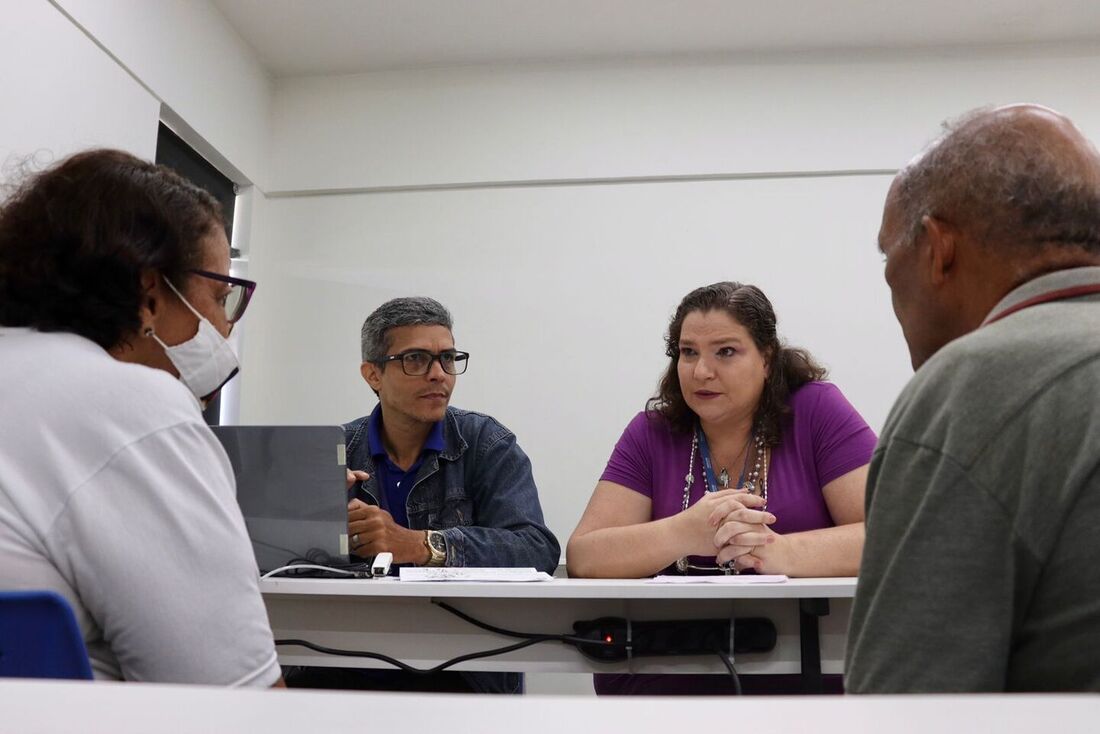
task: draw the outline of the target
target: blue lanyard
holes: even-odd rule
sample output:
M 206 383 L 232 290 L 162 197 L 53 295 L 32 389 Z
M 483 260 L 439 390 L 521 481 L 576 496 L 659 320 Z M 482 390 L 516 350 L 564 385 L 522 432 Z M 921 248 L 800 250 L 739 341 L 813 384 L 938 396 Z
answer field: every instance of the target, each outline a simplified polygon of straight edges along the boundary
M 715 492 L 719 489 L 715 473 L 713 469 L 708 442 L 700 426 L 697 426 L 696 431 L 699 448 L 704 470 L 704 476 L 706 484 L 706 492 Z
M 697 426 L 696 431 L 699 448 L 704 470 L 704 476 L 707 487 L 706 492 L 715 492 L 720 490 L 711 459 L 708 442 L 700 426 Z M 745 468 L 743 466 L 735 488 L 739 488 L 743 486 L 745 475 Z

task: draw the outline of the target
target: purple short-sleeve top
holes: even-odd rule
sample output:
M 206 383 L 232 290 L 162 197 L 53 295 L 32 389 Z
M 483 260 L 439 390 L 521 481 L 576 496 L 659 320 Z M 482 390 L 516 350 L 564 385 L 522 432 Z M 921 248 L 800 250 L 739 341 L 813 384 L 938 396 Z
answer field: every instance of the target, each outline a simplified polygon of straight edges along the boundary
M 772 449 L 768 475 L 768 510 L 777 516 L 772 528 L 782 534 L 834 526 L 822 490 L 829 482 L 869 463 L 877 439 L 874 433 L 836 386 L 826 382 L 810 382 L 795 390 L 788 399 L 789 414 L 784 418 L 780 443 Z M 630 422 L 613 451 L 601 479 L 614 482 L 651 498 L 653 521 L 680 513 L 692 441 L 691 433 L 676 433 L 660 414 L 642 412 Z M 597 694 L 688 694 L 729 693 L 731 688 L 728 676 L 706 675 L 620 675 L 598 674 L 594 677 Z M 798 691 L 796 676 L 742 676 L 745 693 L 777 692 L 786 693 Z M 690 504 L 697 502 L 705 488 L 701 461 L 696 457 Z M 841 692 L 839 677 L 826 676 L 826 690 Z M 694 559 L 701 564 L 714 559 Z
M 835 385 L 825 382 L 810 382 L 793 391 L 787 402 L 791 412 L 785 416 L 780 443 L 772 449 L 768 473 L 768 510 L 776 516 L 775 531 L 782 534 L 834 526 L 821 489 L 833 480 L 869 463 L 877 438 L 872 430 Z M 615 447 L 601 479 L 619 484 L 651 498 L 653 521 L 681 512 L 684 486 L 691 452 L 692 434 L 673 431 L 664 417 L 656 413 L 641 412 L 630 422 Z M 702 462 L 696 457 L 690 503 L 698 501 L 705 489 Z

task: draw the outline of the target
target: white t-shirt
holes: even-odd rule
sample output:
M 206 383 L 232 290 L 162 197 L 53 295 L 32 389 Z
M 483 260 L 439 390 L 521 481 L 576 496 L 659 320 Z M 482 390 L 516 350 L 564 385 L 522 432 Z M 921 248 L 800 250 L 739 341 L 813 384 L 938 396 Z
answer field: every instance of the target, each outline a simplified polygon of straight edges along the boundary
M 0 327 L 0 589 L 52 589 L 66 597 L 76 614 L 96 678 L 223 685 L 271 686 L 280 675 L 268 620 L 258 586 L 258 572 L 235 495 L 235 481 L 225 452 L 202 420 L 198 402 L 180 382 L 163 371 L 117 361 L 91 341 L 72 334 Z

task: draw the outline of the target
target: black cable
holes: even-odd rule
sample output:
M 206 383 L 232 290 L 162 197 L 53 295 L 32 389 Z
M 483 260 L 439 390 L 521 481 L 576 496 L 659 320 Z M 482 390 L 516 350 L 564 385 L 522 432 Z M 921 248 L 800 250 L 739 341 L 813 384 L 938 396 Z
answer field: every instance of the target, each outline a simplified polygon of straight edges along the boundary
M 597 641 L 587 638 L 561 634 L 541 634 L 520 632 L 499 627 L 478 620 L 464 613 L 447 603 L 433 599 L 432 603 L 463 620 L 481 629 L 505 636 L 521 639 L 519 643 L 489 650 L 467 654 L 453 658 L 428 669 L 415 668 L 387 655 L 365 651 L 348 650 L 325 647 L 302 639 L 283 639 L 274 641 L 276 646 L 298 645 L 317 652 L 331 655 L 368 658 L 385 662 L 403 671 L 423 675 L 433 674 L 466 661 L 494 656 L 522 649 L 542 642 L 555 641 L 576 646 L 599 644 Z M 725 652 L 715 651 L 730 673 L 736 695 L 742 695 L 740 681 L 732 662 Z
M 331 563 L 321 563 L 307 558 L 297 557 L 289 560 L 285 567 L 277 575 L 291 578 L 300 577 L 326 577 L 325 574 L 329 574 L 328 578 L 363 578 L 362 574 L 370 575 L 370 564 L 363 562 L 349 563 L 343 562 Z M 307 565 L 324 566 L 332 571 L 306 567 Z M 354 572 L 355 576 L 350 573 L 340 574 L 339 572 Z M 293 567 L 302 565 L 304 567 L 299 569 Z
M 305 640 L 295 639 L 274 640 L 276 646 L 298 645 L 317 652 L 333 655 L 373 659 L 388 663 L 401 670 L 411 673 L 426 675 L 437 673 L 457 664 L 471 660 L 494 656 L 525 648 L 548 640 L 544 639 L 531 639 L 500 648 L 458 656 L 429 669 L 421 669 L 413 667 L 393 658 L 382 654 L 364 651 L 346 650 L 322 646 Z
M 273 544 L 253 539 L 251 544 L 265 547 L 265 548 L 281 552 L 296 558 L 298 551 L 286 548 Z
M 253 539 L 251 544 L 283 553 L 290 557 L 286 565 L 298 562 L 332 566 L 346 563 L 347 555 L 333 555 L 323 548 L 311 548 L 306 550 L 304 556 L 299 556 L 298 551 L 262 541 Z
M 583 644 L 587 645 L 598 644 L 595 640 L 562 634 L 541 634 L 520 632 L 499 627 L 478 620 L 464 613 L 445 602 L 433 599 L 432 603 L 465 621 L 487 631 L 518 639 L 532 639 L 539 638 L 539 641 L 558 641 L 568 644 Z
M 590 645 L 599 643 L 592 639 L 566 635 L 540 635 L 532 633 L 524 633 L 495 626 L 476 619 L 466 614 L 444 602 L 433 599 L 431 602 L 463 620 L 484 630 L 521 639 L 529 639 L 542 638 L 546 640 L 555 639 L 567 644 L 579 645 L 583 644 Z M 727 654 L 720 650 L 714 651 L 726 667 L 731 677 L 735 695 L 742 695 L 742 690 L 739 678 L 732 661 Z
M 524 633 L 493 626 L 469 616 L 445 602 L 433 600 L 434 604 L 465 621 L 487 631 L 524 640 L 515 644 L 490 650 L 463 655 L 444 662 L 430 669 L 418 669 L 386 655 L 365 651 L 346 650 L 326 647 L 302 639 L 291 639 L 275 640 L 277 646 L 297 645 L 326 654 L 373 659 L 388 663 L 401 670 L 411 673 L 426 675 L 436 673 L 463 662 L 503 654 L 528 647 L 542 642 L 557 641 L 569 644 L 593 644 L 592 640 L 567 635 Z
M 734 695 L 742 696 L 742 690 L 740 680 L 733 663 L 729 656 L 726 653 L 718 651 L 717 655 L 724 664 L 729 672 L 734 689 Z

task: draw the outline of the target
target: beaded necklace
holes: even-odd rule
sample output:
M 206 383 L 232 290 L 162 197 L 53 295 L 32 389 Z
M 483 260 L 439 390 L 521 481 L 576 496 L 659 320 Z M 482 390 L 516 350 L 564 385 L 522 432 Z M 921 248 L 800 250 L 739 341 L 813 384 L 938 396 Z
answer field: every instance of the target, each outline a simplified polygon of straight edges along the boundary
M 764 501 L 763 509 L 767 509 L 768 489 L 768 467 L 770 456 L 770 449 L 764 446 L 763 438 L 758 434 L 752 439 L 756 447 L 756 457 L 752 471 L 750 471 L 742 487 L 753 494 L 759 494 Z M 694 460 L 699 451 L 699 431 L 693 434 L 688 471 L 686 475 L 682 501 L 682 511 L 686 511 L 690 503 L 690 494 L 694 481 Z M 676 568 L 681 574 L 691 568 L 699 568 L 690 565 L 686 556 L 676 560 Z M 721 569 L 726 573 L 737 573 L 732 562 Z M 728 474 L 724 469 L 721 475 L 723 479 L 722 488 L 728 488 Z M 708 485 L 708 491 L 717 491 L 718 487 L 710 488 Z M 760 492 L 755 491 L 759 482 Z

